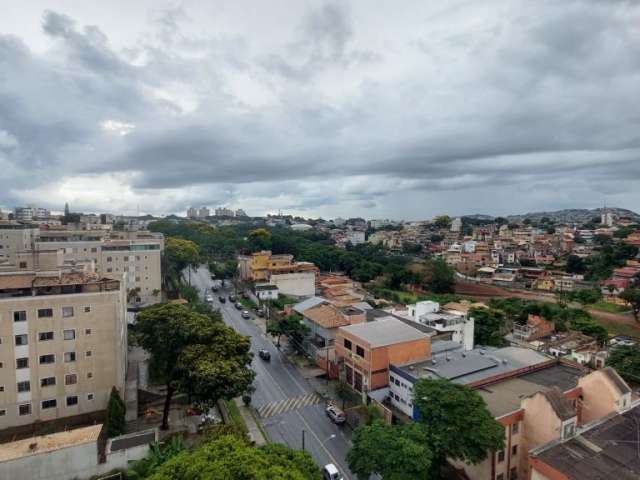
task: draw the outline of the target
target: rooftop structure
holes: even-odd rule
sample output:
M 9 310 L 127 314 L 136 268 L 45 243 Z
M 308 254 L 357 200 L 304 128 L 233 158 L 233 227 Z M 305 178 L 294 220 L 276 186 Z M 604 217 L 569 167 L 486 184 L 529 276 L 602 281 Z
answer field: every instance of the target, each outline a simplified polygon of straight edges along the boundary
M 389 316 L 376 321 L 344 327 L 341 328 L 347 333 L 356 336 L 365 341 L 373 348 L 399 343 L 429 338 L 427 335 L 395 318 Z

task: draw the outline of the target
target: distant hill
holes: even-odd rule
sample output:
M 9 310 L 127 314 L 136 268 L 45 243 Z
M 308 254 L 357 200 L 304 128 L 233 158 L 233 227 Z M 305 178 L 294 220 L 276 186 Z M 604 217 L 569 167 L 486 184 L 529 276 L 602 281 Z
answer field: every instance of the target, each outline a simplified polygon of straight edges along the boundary
M 534 221 L 539 221 L 542 217 L 547 217 L 559 223 L 585 223 L 594 217 L 600 217 L 604 209 L 602 208 L 594 209 L 568 209 L 546 212 L 535 212 L 518 215 L 513 215 L 505 217 L 510 221 L 521 221 L 527 219 Z M 621 208 L 607 207 L 608 211 L 619 217 L 629 217 L 640 222 L 640 215 L 630 210 Z

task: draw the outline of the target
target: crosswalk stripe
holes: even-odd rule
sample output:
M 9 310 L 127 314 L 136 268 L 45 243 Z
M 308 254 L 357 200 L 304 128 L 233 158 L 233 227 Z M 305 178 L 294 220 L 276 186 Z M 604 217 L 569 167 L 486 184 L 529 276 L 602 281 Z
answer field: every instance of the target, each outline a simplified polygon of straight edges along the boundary
M 303 408 L 307 406 L 317 404 L 322 401 L 320 397 L 314 393 L 310 393 L 302 396 L 293 397 L 263 405 L 257 411 L 261 418 L 266 418 L 282 414 L 286 412 Z

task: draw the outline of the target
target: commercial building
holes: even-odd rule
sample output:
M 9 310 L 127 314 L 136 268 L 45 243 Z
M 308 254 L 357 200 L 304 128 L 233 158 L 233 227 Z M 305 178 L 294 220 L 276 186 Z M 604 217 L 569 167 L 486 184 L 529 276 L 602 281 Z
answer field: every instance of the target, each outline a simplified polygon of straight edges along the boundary
M 110 390 L 114 386 L 124 392 L 126 356 L 126 291 L 123 281 L 103 278 L 91 271 L 90 265 L 70 269 L 61 265 L 62 258 L 59 251 L 49 251 L 29 254 L 40 258 L 36 261 L 40 269 L 17 272 L 0 271 L 0 338 L 2 342 L 0 353 L 0 428 L 3 429 L 106 410 Z
M 384 387 L 389 383 L 389 367 L 391 363 L 405 363 L 420 358 L 429 358 L 431 354 L 431 340 L 430 336 L 407 324 L 398 319 L 389 316 L 370 322 L 357 324 L 339 328 L 335 340 L 336 360 L 342 364 L 345 382 L 358 392 L 366 392 Z
M 235 216 L 235 214 L 234 210 L 225 207 L 215 208 L 215 216 L 220 217 L 231 217 Z

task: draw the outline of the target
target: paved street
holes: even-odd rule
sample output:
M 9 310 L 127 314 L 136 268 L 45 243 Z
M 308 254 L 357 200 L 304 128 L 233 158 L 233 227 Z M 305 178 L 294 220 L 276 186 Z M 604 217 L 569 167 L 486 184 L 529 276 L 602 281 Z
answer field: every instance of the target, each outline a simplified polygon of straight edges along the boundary
M 316 396 L 313 390 L 294 366 L 287 362 L 270 340 L 265 337 L 253 320 L 243 320 L 240 313 L 230 301 L 222 304 L 218 301 L 218 296 L 223 294 L 227 295 L 231 292 L 229 287 L 214 294 L 214 308 L 219 308 L 223 314 L 224 321 L 240 333 L 252 337 L 252 350 L 256 355 L 253 362 L 253 367 L 256 372 L 255 386 L 256 390 L 253 396 L 253 406 L 264 415 L 258 417 L 272 441 L 283 443 L 294 448 L 301 448 L 304 431 L 305 449 L 309 451 L 320 466 L 333 462 L 343 473 L 345 480 L 349 480 L 353 478 L 346 465 L 345 456 L 349 448 L 349 436 L 347 430 L 332 423 L 324 413 L 324 402 Z M 204 266 L 191 273 L 191 283 L 199 289 L 202 293 L 212 285 L 208 269 Z M 261 349 L 267 349 L 271 354 L 271 362 L 264 362 L 256 354 Z

